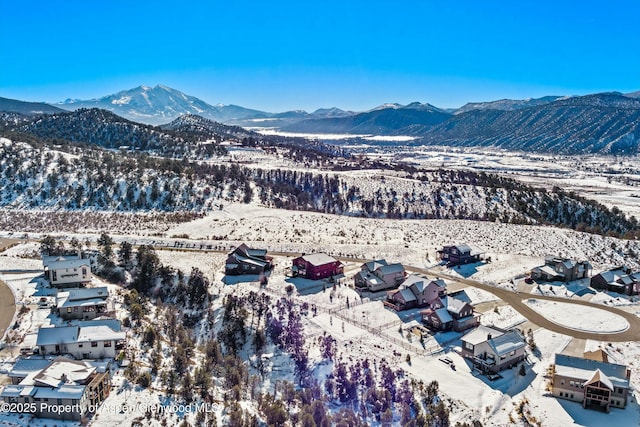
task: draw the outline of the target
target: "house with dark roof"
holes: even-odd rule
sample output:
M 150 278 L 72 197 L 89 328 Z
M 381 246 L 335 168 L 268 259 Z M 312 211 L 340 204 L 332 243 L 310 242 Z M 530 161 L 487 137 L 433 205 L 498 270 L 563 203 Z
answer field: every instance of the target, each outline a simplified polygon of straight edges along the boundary
M 613 292 L 630 296 L 640 294 L 640 272 L 634 272 L 629 268 L 625 266 L 621 266 L 616 268 L 599 273 L 591 278 L 590 286 L 595 289 Z
M 22 408 L 23 413 L 37 417 L 65 420 L 79 421 L 96 410 L 109 395 L 111 387 L 111 380 L 109 362 L 78 361 L 59 357 L 52 360 L 46 360 L 46 366 L 31 364 L 27 369 L 26 375 L 16 384 L 6 385 L 0 393 L 0 399 L 6 403 L 13 403 L 17 409 Z
M 630 370 L 624 365 L 614 364 L 596 360 L 560 354 L 556 354 L 553 367 L 552 386 L 552 396 L 582 403 L 584 408 L 604 409 L 608 413 L 611 407 L 625 408 L 630 388 Z
M 404 267 L 399 263 L 389 264 L 383 259 L 364 263 L 361 267 L 361 271 L 354 275 L 354 284 L 357 289 L 365 289 L 371 292 L 375 292 L 398 287 L 405 278 L 406 274 Z
M 447 331 L 449 330 L 462 331 L 475 327 L 479 325 L 481 315 L 475 312 L 470 299 L 464 290 L 462 290 L 438 298 L 430 304 L 430 307 L 420 312 L 423 323 L 432 329 L 438 331 Z
M 77 255 L 51 256 L 42 256 L 45 278 L 48 280 L 51 286 L 61 288 L 83 286 L 91 282 L 92 276 L 91 272 L 90 259 L 82 258 L 80 254 Z
M 526 355 L 526 344 L 522 335 L 516 330 L 507 331 L 496 327 L 481 325 L 462 337 L 462 346 L 461 355 L 471 361 L 475 367 L 479 369 L 483 372 L 496 373 L 508 367 L 514 366 L 525 359 Z
M 473 263 L 481 261 L 482 256 L 485 252 L 481 249 L 477 247 L 465 244 L 459 244 L 457 245 L 448 245 L 437 251 L 438 259 L 446 262 L 448 266 L 455 266 L 465 264 Z
M 545 265 L 533 268 L 531 272 L 532 279 L 547 281 L 551 282 L 554 281 L 568 282 L 590 277 L 592 270 L 591 264 L 587 261 L 577 261 L 559 257 L 549 256 L 545 258 Z
M 427 307 L 438 298 L 447 295 L 447 290 L 445 281 L 438 278 L 433 280 L 425 277 L 414 274 L 409 274 L 402 283 L 400 289 L 388 292 L 385 305 L 398 311 L 407 310 L 406 309 Z
M 263 249 L 252 249 L 243 243 L 232 252 L 229 254 L 225 263 L 225 275 L 232 275 L 255 274 L 260 274 L 272 269 L 273 267 L 273 258 L 267 255 L 267 250 Z
M 291 272 L 294 277 L 301 277 L 313 280 L 319 280 L 342 274 L 344 266 L 340 261 L 324 253 L 316 253 L 302 256 L 294 259 L 292 263 Z

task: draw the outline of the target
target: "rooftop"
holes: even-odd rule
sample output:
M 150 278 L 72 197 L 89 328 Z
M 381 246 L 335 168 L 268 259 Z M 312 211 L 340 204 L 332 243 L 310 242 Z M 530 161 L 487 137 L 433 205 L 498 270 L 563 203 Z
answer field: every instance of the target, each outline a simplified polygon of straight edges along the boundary
M 489 335 L 492 337 L 498 337 L 504 334 L 506 332 L 494 327 L 484 325 L 480 325 L 475 329 L 471 331 L 462 337 L 462 340 L 469 343 L 473 345 L 477 345 L 488 340 Z
M 330 256 L 325 253 L 316 253 L 314 254 L 310 254 L 302 256 L 301 258 L 312 265 L 317 266 L 333 263 L 338 261 L 336 259 Z
M 555 354 L 555 372 L 559 375 L 580 380 L 584 382 L 590 381 L 593 377 L 595 371 L 599 369 L 616 387 L 629 388 L 629 379 L 627 376 L 627 366 L 593 360 L 572 356 L 560 354 Z

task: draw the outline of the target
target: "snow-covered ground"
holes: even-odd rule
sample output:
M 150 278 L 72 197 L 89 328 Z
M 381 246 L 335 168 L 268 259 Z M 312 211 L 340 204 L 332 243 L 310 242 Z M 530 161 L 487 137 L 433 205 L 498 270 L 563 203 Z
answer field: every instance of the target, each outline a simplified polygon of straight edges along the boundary
M 622 317 L 604 310 L 585 306 L 551 301 L 539 300 L 532 298 L 525 300 L 526 304 L 549 320 L 557 324 L 580 331 L 599 333 L 605 334 L 623 331 L 629 329 L 629 323 Z M 581 321 L 577 319 L 588 319 L 588 321 Z
M 617 263 L 621 257 L 610 245 L 624 246 L 621 240 L 558 229 L 465 221 L 403 221 L 350 218 L 268 209 L 252 205 L 228 205 L 204 218 L 176 226 L 158 237 L 132 236 L 112 236 L 117 240 L 134 238 L 139 243 L 155 243 L 162 263 L 189 273 L 192 267 L 198 267 L 212 282 L 216 295 L 241 294 L 260 288 L 255 280 L 225 285 L 222 281 L 225 251 L 241 242 L 273 252 L 326 252 L 369 259 L 378 258 L 420 267 L 437 266 L 435 251 L 445 244 L 465 242 L 485 248 L 492 262 L 451 269 L 440 267 L 442 271 L 502 286 L 520 287 L 520 281 L 510 282 L 543 262 L 543 256 L 551 254 L 590 260 L 600 268 Z M 480 376 L 456 353 L 460 345 L 460 333 L 428 334 L 420 340 L 419 331 L 414 328 L 420 318 L 417 310 L 399 313 L 386 309 L 380 300 L 384 295 L 362 298 L 348 285 L 361 264 L 349 261 L 345 268 L 346 276 L 335 288 L 326 284 L 287 278 L 285 274 L 292 257 L 275 255 L 276 266 L 264 291 L 275 297 L 286 296 L 285 285 L 294 284 L 296 301 L 316 307 L 317 314 L 310 313 L 302 318 L 308 344 L 326 333 L 336 338 L 340 356 L 346 359 L 385 360 L 407 372 L 410 377 L 427 382 L 437 379 L 443 394 L 456 404 L 451 409 L 452 423 L 478 419 L 485 425 L 508 425 L 517 405 L 525 399 L 530 414 L 545 426 L 594 425 L 640 425 L 640 411 L 636 402 L 640 380 L 640 343 L 605 344 L 588 342 L 587 347 L 600 346 L 608 348 L 617 362 L 630 364 L 635 389 L 627 410 L 614 409 L 609 415 L 583 410 L 580 405 L 554 399 L 548 395 L 545 373 L 555 354 L 567 346 L 571 338 L 539 328 L 534 334 L 540 353 L 530 354 L 525 377 L 518 375 L 517 369 L 507 370 L 495 382 Z M 483 305 L 482 323 L 508 328 L 520 326 L 526 319 L 509 306 L 501 305 L 491 293 L 468 287 L 467 292 L 474 304 Z M 577 316 L 590 317 L 592 327 L 604 332 L 625 327 L 619 320 L 595 310 L 574 312 L 575 306 L 552 305 L 538 301 L 533 308 L 564 326 Z M 114 391 L 105 404 L 117 409 L 125 403 L 160 403 L 162 392 L 129 386 L 119 373 L 114 380 Z M 0 254 L 0 270 L 35 270 L 42 267 L 39 258 L 25 258 L 38 252 L 37 242 L 18 245 Z M 36 285 L 38 273 L 11 273 L 0 277 L 9 284 L 22 302 L 34 303 L 45 288 Z M 271 374 L 262 387 L 271 391 L 277 379 L 294 379 L 291 360 L 271 348 Z M 52 321 L 47 311 L 31 308 L 16 332 L 25 335 L 24 343 L 34 338 L 34 328 Z M 139 413 L 123 411 L 116 414 L 102 413 L 94 419 L 94 425 L 107 426 L 119 423 L 129 424 Z M 331 367 L 321 362 L 317 348 L 310 344 L 310 363 L 319 379 L 323 379 Z M 604 303 L 619 297 L 597 292 L 592 298 Z M 622 296 L 619 303 L 639 312 L 637 304 Z M 197 251 L 171 250 L 178 241 Z M 199 252 L 201 245 L 222 248 L 221 252 Z M 438 359 L 449 357 L 456 366 L 455 370 Z M 7 355 L 1 368 L 7 370 L 12 358 Z M 406 362 L 406 354 L 411 354 L 411 363 Z M 223 298 L 214 301 L 217 309 Z

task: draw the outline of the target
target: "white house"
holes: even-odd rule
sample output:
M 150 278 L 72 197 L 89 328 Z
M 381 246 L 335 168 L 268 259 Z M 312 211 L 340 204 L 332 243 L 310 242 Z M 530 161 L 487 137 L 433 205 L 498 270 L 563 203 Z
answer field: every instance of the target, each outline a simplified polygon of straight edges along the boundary
M 399 263 L 389 264 L 384 260 L 378 260 L 365 263 L 361 266 L 361 271 L 354 276 L 354 283 L 357 288 L 365 288 L 371 292 L 376 292 L 382 290 L 398 287 L 401 282 L 405 279 L 406 273 L 403 265 Z
M 105 325 L 99 325 L 97 326 L 73 326 L 46 328 L 39 328 L 36 344 L 41 355 L 56 354 L 68 354 L 78 359 L 96 359 L 115 358 L 118 350 L 122 349 L 126 338 L 126 332 L 116 331 Z
M 51 286 L 64 288 L 65 287 L 75 287 L 85 285 L 91 282 L 92 275 L 91 272 L 90 259 L 82 259 L 80 255 L 66 255 L 64 256 L 42 256 L 43 261 L 44 273 Z

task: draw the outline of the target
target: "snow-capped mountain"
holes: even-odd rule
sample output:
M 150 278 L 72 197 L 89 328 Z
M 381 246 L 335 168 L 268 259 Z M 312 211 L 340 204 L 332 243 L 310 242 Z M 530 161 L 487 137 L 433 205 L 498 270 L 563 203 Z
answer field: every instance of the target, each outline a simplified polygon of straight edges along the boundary
M 87 100 L 68 100 L 57 105 L 67 110 L 76 110 L 82 108 L 99 108 L 111 111 L 130 120 L 154 125 L 166 123 L 184 114 L 195 114 L 218 121 L 227 122 L 241 119 L 261 117 L 267 117 L 267 113 L 234 105 L 219 105 L 213 106 L 195 97 L 163 85 L 158 85 L 151 87 L 145 85 L 123 91 L 97 99 Z

